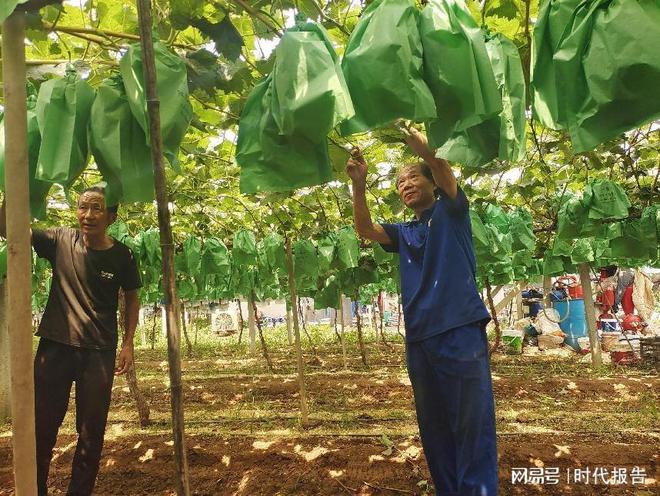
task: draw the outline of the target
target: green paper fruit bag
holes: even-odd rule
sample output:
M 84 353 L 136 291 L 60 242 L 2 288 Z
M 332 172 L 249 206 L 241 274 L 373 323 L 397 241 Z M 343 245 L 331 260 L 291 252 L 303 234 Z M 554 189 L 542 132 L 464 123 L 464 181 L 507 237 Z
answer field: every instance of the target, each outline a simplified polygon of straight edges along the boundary
M 116 205 L 120 202 L 126 203 L 139 202 L 151 202 L 155 198 L 153 169 L 150 148 L 146 143 L 144 132 L 133 116 L 121 78 L 117 76 L 106 81 L 98 88 L 97 95 L 91 110 L 90 137 L 90 146 L 98 167 L 106 183 L 106 201 L 108 205 Z
M 498 115 L 466 130 L 454 133 L 445 144 L 437 150 L 437 156 L 459 163 L 470 168 L 476 168 L 497 158 L 509 161 L 519 161 L 525 154 L 525 85 L 520 57 L 516 46 L 500 33 L 488 38 L 486 45 L 501 96 L 502 110 Z
M 303 136 L 297 134 L 289 136 L 281 135 L 272 113 L 272 77 L 269 76 L 255 86 L 249 95 L 240 118 L 236 154 L 236 161 L 241 168 L 240 189 L 241 193 L 274 192 L 290 191 L 300 188 L 324 183 L 332 180 L 332 169 L 328 153 L 327 140 L 316 144 Z
M 164 154 L 173 166 L 177 166 L 178 162 L 177 157 L 179 147 L 185 135 L 192 117 L 192 107 L 189 101 L 187 74 L 185 63 L 179 56 L 169 51 L 163 43 L 156 41 L 154 45 L 158 96 L 160 103 L 160 120 Z M 120 69 L 129 103 L 132 112 L 145 134 L 145 143 L 149 146 L 149 127 L 147 115 L 146 90 L 144 85 L 142 52 L 139 44 L 131 44 L 120 62 Z
M 330 131 L 339 123 L 354 115 L 353 107 L 348 89 L 333 47 L 324 28 L 316 23 L 299 23 L 284 34 L 275 52 L 275 61 L 272 78 L 272 107 L 273 117 L 281 134 L 303 136 L 313 142 L 320 143 L 324 141 Z
M 419 12 L 412 0 L 375 0 L 366 8 L 348 41 L 342 62 L 342 68 L 355 110 L 355 116 L 342 124 L 339 129 L 344 136 L 385 126 L 396 119 L 407 119 L 419 122 L 429 120 L 437 116 L 434 100 L 422 74 L 422 45 L 418 27 Z
M 429 121 L 426 125 L 429 144 L 432 149 L 438 148 L 456 131 L 462 131 L 481 123 L 500 113 L 502 104 L 500 92 L 486 48 L 484 33 L 475 22 L 463 0 L 431 0 L 423 10 L 420 19 L 420 32 L 424 54 L 424 80 L 428 85 L 434 98 L 439 118 Z
M 36 104 L 37 123 L 42 137 L 36 173 L 36 178 L 43 181 L 62 184 L 66 189 L 85 169 L 89 158 L 88 129 L 91 107 L 95 97 L 95 92 L 86 81 L 80 78 L 75 70 L 67 69 L 65 77 L 48 80 L 41 85 Z
M 32 217 L 37 218 L 41 218 L 45 217 L 46 209 L 46 198 L 52 185 L 52 183 L 39 180 L 35 178 L 41 142 L 41 138 L 35 109 L 36 107 L 36 95 L 32 86 L 28 89 L 27 110 L 27 139 L 29 186 L 29 193 L 31 212 Z M 0 115 L 0 190 L 5 191 L 5 139 L 4 118 Z

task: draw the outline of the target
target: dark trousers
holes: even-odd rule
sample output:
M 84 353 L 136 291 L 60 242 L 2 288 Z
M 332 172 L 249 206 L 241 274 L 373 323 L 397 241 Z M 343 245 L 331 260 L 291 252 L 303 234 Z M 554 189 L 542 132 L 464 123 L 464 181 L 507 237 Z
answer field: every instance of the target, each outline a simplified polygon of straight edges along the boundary
M 92 494 L 99 466 L 114 376 L 115 351 L 84 349 L 62 344 L 42 338 L 39 343 L 34 364 L 37 467 L 37 479 L 39 496 L 46 496 L 48 473 L 58 432 L 67 410 L 72 383 L 76 383 L 75 401 L 76 405 L 76 427 L 78 435 L 77 445 L 72 465 L 72 473 L 67 495 L 72 496 L 86 496 Z
M 496 496 L 498 483 L 494 401 L 485 331 L 476 323 L 454 329 L 422 341 L 407 344 L 406 350 L 408 370 L 413 388 L 418 422 L 424 452 L 438 496 Z

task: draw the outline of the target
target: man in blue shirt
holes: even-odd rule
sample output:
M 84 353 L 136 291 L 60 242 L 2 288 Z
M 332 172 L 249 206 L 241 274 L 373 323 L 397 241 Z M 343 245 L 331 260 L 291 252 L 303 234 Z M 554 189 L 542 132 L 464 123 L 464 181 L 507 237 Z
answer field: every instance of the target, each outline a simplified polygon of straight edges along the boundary
M 424 136 L 412 128 L 405 141 L 424 162 L 404 166 L 397 179 L 397 188 L 403 203 L 415 213 L 415 219 L 409 222 L 390 224 L 373 224 L 366 200 L 367 165 L 356 148 L 347 164 L 347 172 L 352 181 L 355 229 L 361 237 L 380 243 L 386 250 L 399 253 L 401 288 L 406 331 L 406 359 L 415 399 L 417 417 L 422 443 L 437 495 L 492 496 L 497 494 L 497 459 L 494 404 L 485 327 L 490 317 L 479 295 L 475 280 L 476 271 L 467 198 L 458 185 L 449 164 L 429 150 Z

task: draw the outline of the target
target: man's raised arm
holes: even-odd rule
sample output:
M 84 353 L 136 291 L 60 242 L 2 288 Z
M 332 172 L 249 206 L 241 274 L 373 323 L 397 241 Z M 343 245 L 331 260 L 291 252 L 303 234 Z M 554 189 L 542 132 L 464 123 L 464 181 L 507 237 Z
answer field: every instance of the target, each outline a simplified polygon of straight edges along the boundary
M 414 128 L 405 129 L 404 136 L 405 140 L 408 145 L 431 169 L 436 186 L 442 190 L 445 195 L 452 199 L 456 198 L 458 190 L 457 182 L 453 172 L 449 164 L 446 160 L 435 157 L 435 154 L 429 149 L 427 140 L 425 136 Z
M 356 231 L 359 236 L 383 244 L 392 244 L 392 241 L 381 225 L 373 223 L 366 199 L 366 189 L 367 165 L 359 149 L 355 147 L 351 152 L 351 157 L 347 162 L 346 171 L 352 182 L 353 205 L 354 221 Z

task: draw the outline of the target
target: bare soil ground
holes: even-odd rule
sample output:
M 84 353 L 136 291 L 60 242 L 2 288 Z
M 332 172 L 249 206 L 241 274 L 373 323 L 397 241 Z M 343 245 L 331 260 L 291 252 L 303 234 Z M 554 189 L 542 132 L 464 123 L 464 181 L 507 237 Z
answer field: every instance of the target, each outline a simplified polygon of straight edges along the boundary
M 417 431 L 411 390 L 403 362 L 403 347 L 399 340 L 389 346 L 369 342 L 370 368 L 362 366 L 353 342 L 349 345 L 350 366 L 344 371 L 339 345 L 330 338 L 319 343 L 317 356 L 306 350 L 310 424 L 300 426 L 298 386 L 294 368 L 294 354 L 285 346 L 272 346 L 276 374 L 269 373 L 261 356 L 249 357 L 243 345 L 200 344 L 184 362 L 187 447 L 193 495 L 363 495 L 434 494 Z M 577 357 L 494 355 L 492 364 L 497 415 L 500 486 L 501 495 L 561 494 L 580 495 L 658 495 L 657 470 L 660 453 L 660 422 L 658 417 L 659 377 L 656 370 L 608 367 L 595 371 Z M 141 428 L 124 378 L 115 383 L 104 452 L 96 490 L 97 495 L 172 495 L 174 464 L 169 420 L 169 401 L 166 357 L 163 349 L 137 351 L 140 386 L 148 398 L 152 410 L 150 427 Z M 73 411 L 68 413 L 57 444 L 50 480 L 52 494 L 64 494 L 76 442 Z M 9 425 L 0 426 L 0 495 L 12 495 L 11 438 Z M 512 469 L 559 470 L 559 484 L 512 482 Z M 589 484 L 573 481 L 575 469 L 590 470 Z M 626 482 L 605 484 L 615 471 L 626 472 Z

